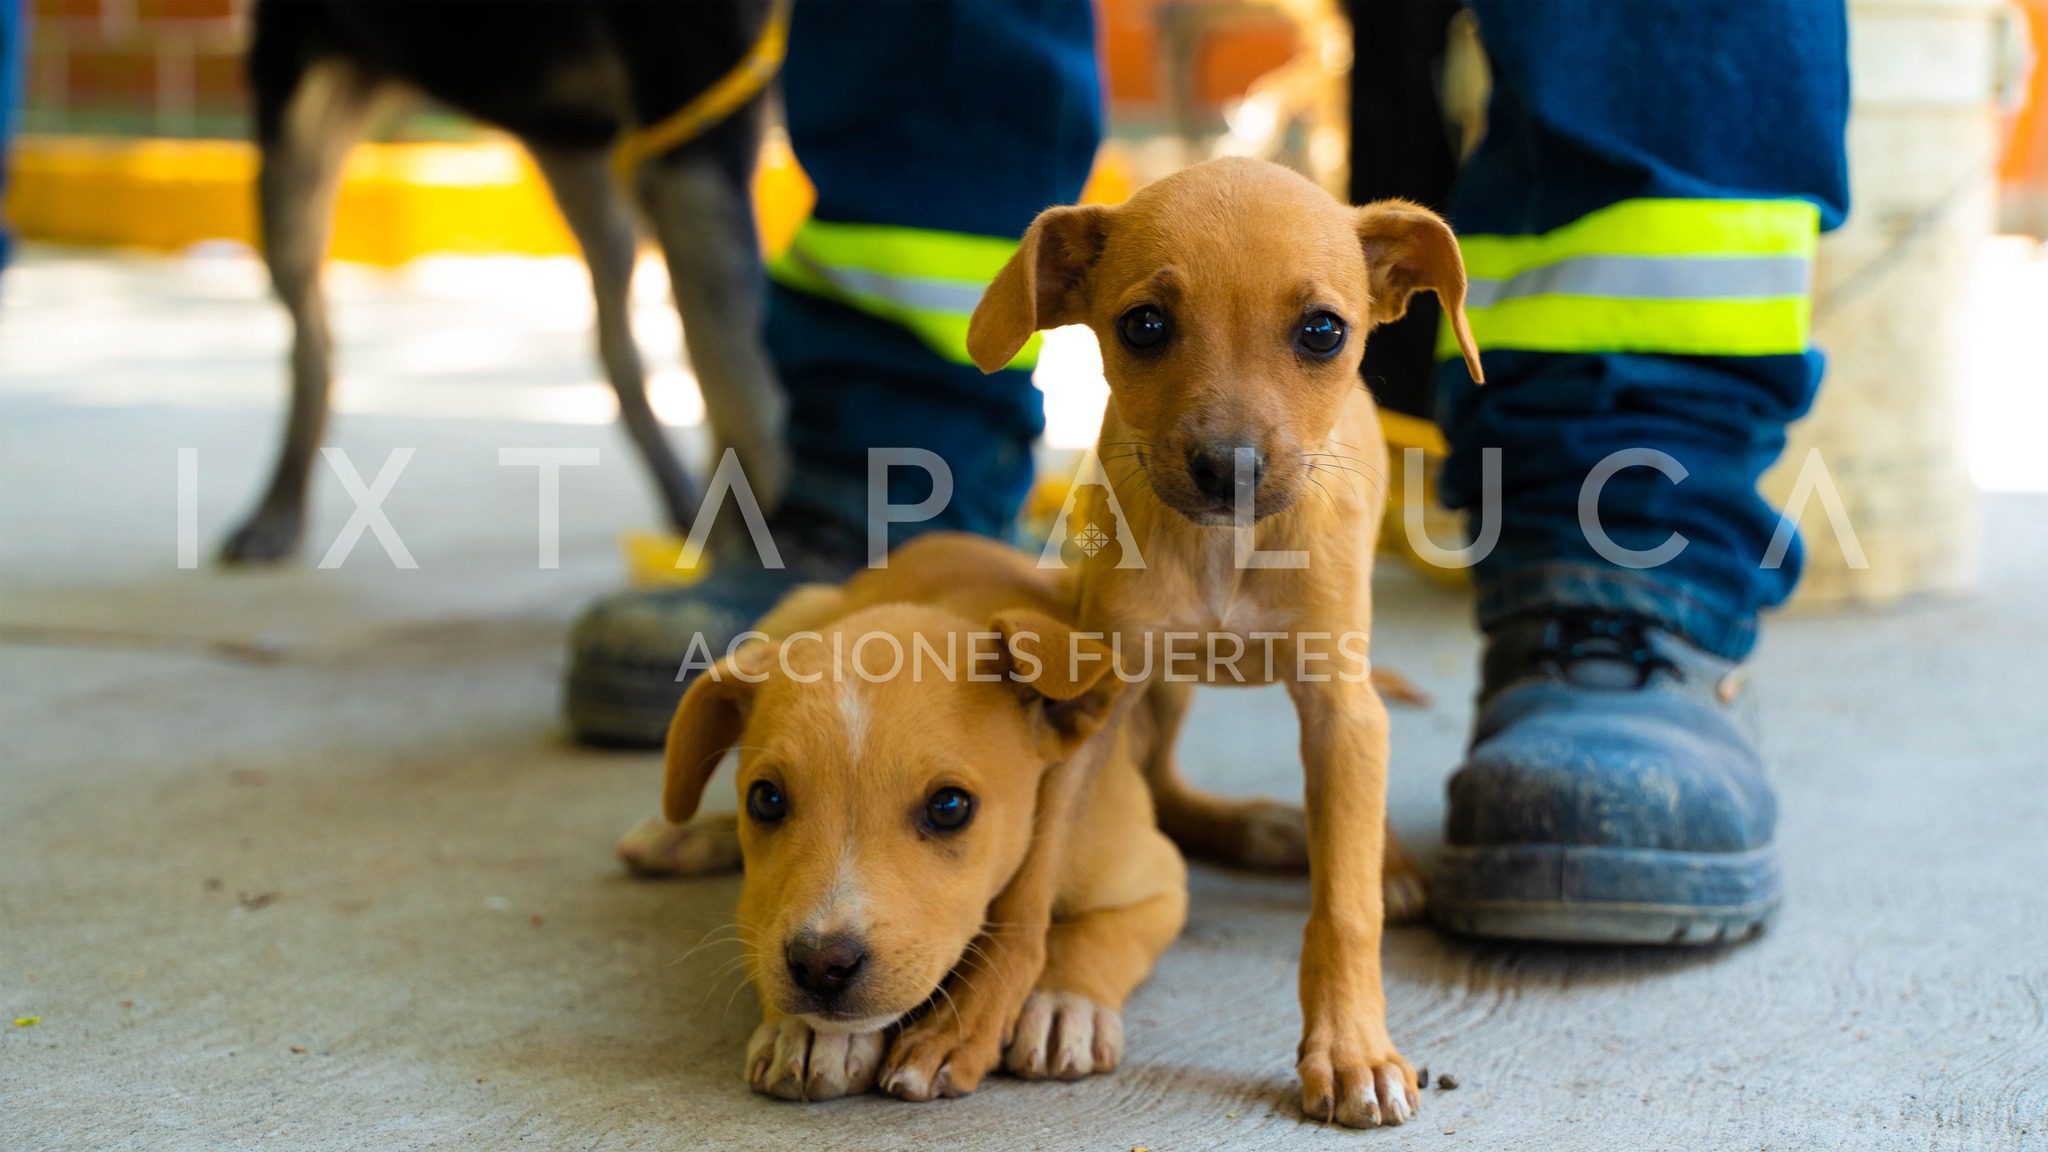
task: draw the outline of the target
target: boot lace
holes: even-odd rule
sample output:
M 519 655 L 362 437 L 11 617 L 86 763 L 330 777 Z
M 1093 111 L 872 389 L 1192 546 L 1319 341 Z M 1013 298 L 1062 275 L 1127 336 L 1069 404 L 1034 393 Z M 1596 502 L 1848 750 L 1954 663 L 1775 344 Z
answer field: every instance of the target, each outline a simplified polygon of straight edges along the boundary
M 1660 671 L 1683 681 L 1685 675 L 1674 661 L 1656 650 L 1647 634 L 1652 625 L 1641 617 L 1597 610 L 1563 609 L 1547 621 L 1535 660 L 1545 671 L 1572 680 L 1575 667 L 1588 662 L 1632 668 L 1636 678 L 1633 687 L 1645 687 Z

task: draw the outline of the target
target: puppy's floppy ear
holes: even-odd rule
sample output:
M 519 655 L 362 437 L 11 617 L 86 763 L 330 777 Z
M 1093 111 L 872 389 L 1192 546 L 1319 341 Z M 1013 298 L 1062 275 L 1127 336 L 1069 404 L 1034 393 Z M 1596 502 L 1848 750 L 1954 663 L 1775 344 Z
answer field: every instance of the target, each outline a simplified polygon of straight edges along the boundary
M 1016 252 L 994 278 L 971 317 L 965 345 L 977 366 L 987 374 L 1008 365 L 1035 332 L 1082 320 L 1087 272 L 1101 252 L 1111 209 L 1098 206 L 1066 206 L 1047 209 L 1036 218 L 1023 237 Z
M 1478 351 L 1465 311 L 1466 278 L 1459 246 L 1449 226 L 1434 211 L 1404 200 L 1380 200 L 1357 209 L 1357 228 L 1368 268 L 1374 305 L 1373 324 L 1384 324 L 1399 319 L 1406 312 L 1410 298 L 1416 291 L 1433 291 L 1441 302 L 1473 381 L 1483 383 L 1484 378 Z
M 754 641 L 702 672 L 686 691 L 671 722 L 665 750 L 664 815 L 671 824 L 685 823 L 697 812 L 705 785 L 728 750 L 739 741 L 759 680 L 767 674 L 769 647 L 765 641 Z
M 1065 751 L 1078 746 L 1102 726 L 1125 683 L 1112 670 L 1112 650 L 1091 634 L 1078 634 L 1065 623 L 1026 608 L 996 613 L 989 628 L 1002 636 L 1006 658 L 1005 673 L 1038 704 Z

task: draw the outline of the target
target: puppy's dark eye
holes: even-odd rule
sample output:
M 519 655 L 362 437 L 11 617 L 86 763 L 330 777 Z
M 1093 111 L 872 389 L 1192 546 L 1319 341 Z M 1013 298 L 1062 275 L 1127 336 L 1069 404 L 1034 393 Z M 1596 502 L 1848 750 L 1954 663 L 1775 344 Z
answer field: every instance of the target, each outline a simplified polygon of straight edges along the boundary
M 1164 312 L 1152 305 L 1141 305 L 1125 313 L 1117 322 L 1119 337 L 1126 347 L 1134 351 L 1144 352 L 1156 350 L 1165 344 L 1171 334 L 1171 324 Z
M 928 798 L 924 811 L 924 822 L 930 830 L 942 833 L 957 832 L 968 824 L 974 813 L 974 799 L 968 792 L 956 787 L 945 787 L 937 790 Z
M 1318 312 L 1312 314 L 1303 321 L 1296 335 L 1296 347 L 1305 354 L 1320 358 L 1326 358 L 1335 355 L 1343 346 L 1346 336 L 1346 329 L 1342 319 L 1330 312 Z
M 758 780 L 750 786 L 747 796 L 747 811 L 752 818 L 761 824 L 774 824 L 785 818 L 788 813 L 788 802 L 786 796 L 778 786 L 768 780 Z

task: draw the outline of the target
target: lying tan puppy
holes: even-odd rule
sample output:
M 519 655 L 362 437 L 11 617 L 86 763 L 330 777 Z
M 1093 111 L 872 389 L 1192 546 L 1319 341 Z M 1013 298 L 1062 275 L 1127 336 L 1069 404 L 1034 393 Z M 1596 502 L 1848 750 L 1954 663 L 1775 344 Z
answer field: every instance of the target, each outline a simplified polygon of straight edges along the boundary
M 738 926 L 764 1017 L 747 1050 L 746 1075 L 754 1090 L 790 1099 L 823 1099 L 868 1090 L 882 1069 L 886 1030 L 910 1014 L 950 1015 L 952 988 L 973 988 L 981 949 L 1006 937 L 1001 895 L 1055 817 L 1039 798 L 1047 772 L 1099 732 L 1123 689 L 1101 645 L 1071 635 L 1071 587 L 1024 555 L 982 538 L 936 533 L 919 538 L 843 586 L 799 589 L 761 623 L 764 634 L 699 676 L 681 701 L 666 744 L 665 828 L 631 837 L 620 847 L 625 858 L 709 870 L 744 858 Z M 1036 978 L 1003 1043 L 1006 1067 L 1020 1076 L 1070 1078 L 1113 1069 L 1122 1053 L 1121 1005 L 1183 926 L 1187 871 L 1176 849 L 1158 830 L 1132 750 L 1141 726 L 1126 725 L 1086 792 L 1059 851 L 1050 926 L 1035 929 Z M 690 821 L 709 775 L 730 748 L 739 748 L 740 816 Z
M 1386 452 L 1374 405 L 1358 376 L 1365 333 L 1402 315 L 1415 291 L 1437 293 L 1475 381 L 1481 370 L 1462 307 L 1465 281 L 1459 249 L 1445 222 L 1423 208 L 1397 200 L 1349 208 L 1286 168 L 1231 158 L 1198 165 L 1146 187 L 1121 206 L 1051 208 L 1036 220 L 973 314 L 967 345 L 983 370 L 1002 368 L 1037 330 L 1081 322 L 1097 333 L 1112 394 L 1098 445 L 1118 514 L 1087 522 L 1137 548 L 1143 566 L 1129 566 L 1128 547 L 1101 547 L 1081 566 L 1079 623 L 1133 657 L 1172 634 L 1200 637 L 1198 655 L 1180 668 L 1212 683 L 1286 683 L 1300 718 L 1311 900 L 1299 978 L 1304 1027 L 1297 1068 L 1308 1115 L 1356 1127 L 1403 1122 L 1420 1106 L 1415 1074 L 1387 1034 L 1380 965 L 1383 854 L 1400 859 L 1385 839 L 1388 714 L 1365 666 L 1373 551 L 1385 500 Z M 1001 1027 L 1024 992 L 1037 958 L 1010 940 L 991 942 L 974 985 L 955 989 L 956 1013 L 926 1015 L 896 1039 L 885 1086 L 924 1099 L 937 1079 L 969 1084 L 996 1061 Z M 1197 794 L 1174 773 L 1170 742 L 1187 703 L 1188 685 L 1159 682 L 1144 696 L 1159 731 L 1150 765 L 1164 823 L 1219 842 L 1256 835 L 1273 813 Z M 1041 859 L 1026 860 L 1012 881 L 1011 918 L 1042 923 L 1053 896 L 1051 864 L 1063 851 L 1056 822 Z M 1049 775 L 1048 806 L 1082 795 L 1106 746 L 1093 746 Z M 1119 718 L 1139 699 L 1133 692 L 1117 704 Z

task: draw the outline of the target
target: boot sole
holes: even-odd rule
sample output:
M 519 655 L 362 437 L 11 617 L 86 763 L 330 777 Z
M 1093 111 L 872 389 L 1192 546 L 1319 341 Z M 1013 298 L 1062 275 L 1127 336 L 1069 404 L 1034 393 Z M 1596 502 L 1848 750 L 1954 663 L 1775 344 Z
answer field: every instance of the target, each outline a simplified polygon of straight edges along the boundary
M 1699 946 L 1738 942 L 1760 933 L 1780 906 L 1782 881 L 1774 848 L 1767 847 L 1743 853 L 1694 853 L 1657 850 L 1514 843 L 1477 848 L 1446 845 L 1437 861 L 1429 904 L 1436 924 L 1449 931 L 1470 936 L 1570 943 Z
M 668 729 L 686 685 L 674 680 L 674 669 L 621 664 L 602 666 L 585 658 L 577 658 L 565 681 L 564 714 L 575 740 L 589 745 L 627 749 L 660 749 L 665 743 Z

